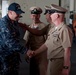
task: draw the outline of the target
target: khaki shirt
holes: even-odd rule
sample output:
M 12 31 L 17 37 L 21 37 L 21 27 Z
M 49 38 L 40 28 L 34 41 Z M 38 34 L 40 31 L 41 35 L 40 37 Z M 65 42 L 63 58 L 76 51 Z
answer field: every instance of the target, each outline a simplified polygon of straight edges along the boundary
M 48 34 L 48 37 L 45 43 L 46 47 L 47 45 L 48 50 L 47 51 L 47 55 L 48 59 L 55 58 L 59 58 L 64 56 L 64 48 L 66 48 L 71 47 L 72 41 L 72 36 L 73 38 L 72 31 L 68 26 L 63 23 L 56 28 L 55 27 L 50 30 Z
M 46 34 L 48 38 L 48 32 L 53 28 L 54 28 L 55 25 L 51 23 L 52 24 L 48 24 L 49 26 L 47 30 L 46 29 Z
M 26 32 L 23 39 L 26 40 L 27 43 L 28 41 L 31 49 L 35 49 L 39 48 L 43 43 L 44 45 L 45 39 L 46 41 L 46 36 L 36 36 L 27 31 Z M 39 31 L 40 30 L 46 26 L 45 24 L 41 22 L 42 23 L 38 23 L 40 24 L 36 27 Z M 31 24 L 30 27 L 33 28 L 34 28 L 33 24 Z

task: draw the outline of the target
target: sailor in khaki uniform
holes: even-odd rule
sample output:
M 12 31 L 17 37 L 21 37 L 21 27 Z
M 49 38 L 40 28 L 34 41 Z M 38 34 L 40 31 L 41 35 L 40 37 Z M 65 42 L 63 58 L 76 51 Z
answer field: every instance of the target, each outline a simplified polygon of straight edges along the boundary
M 38 55 L 30 59 L 30 75 L 46 75 L 47 67 L 47 51 L 43 51 L 45 52 L 41 53 Z M 24 36 L 24 40 L 27 42 L 27 46 L 30 46 L 28 48 L 32 50 L 36 50 L 37 49 L 43 44 L 44 44 L 44 43 L 46 39 L 46 35 L 38 36 L 34 35 L 27 31 L 26 32 Z M 36 7 L 31 7 L 30 10 L 31 13 L 30 16 L 32 20 L 32 24 L 30 26 L 31 28 L 40 30 L 46 26 L 43 22 L 40 21 L 40 16 L 42 12 L 42 9 L 39 7 L 38 7 L 34 6 Z
M 72 30 L 64 23 L 64 19 L 65 13 L 68 11 L 62 7 L 59 6 L 54 4 L 50 4 L 52 5 L 49 7 L 51 9 L 45 11 L 50 14 L 51 19 L 55 26 L 56 27 L 54 27 L 49 31 L 47 40 L 46 41 L 40 48 L 35 51 L 31 52 L 29 52 L 30 56 L 29 54 L 30 57 L 34 55 L 36 55 L 42 52 L 47 50 L 47 57 L 49 61 L 48 65 L 47 74 L 48 75 L 69 75 L 70 65 L 70 52 L 72 43 L 72 39 L 73 35 L 72 34 Z
M 46 11 L 51 9 L 49 8 L 51 7 L 45 6 L 45 11 L 44 16 L 45 14 L 46 19 L 49 24 L 48 23 L 49 26 L 46 30 L 46 34 L 48 38 L 48 34 L 49 30 L 50 30 L 55 26 L 52 22 L 51 17 L 50 19 L 50 14 Z

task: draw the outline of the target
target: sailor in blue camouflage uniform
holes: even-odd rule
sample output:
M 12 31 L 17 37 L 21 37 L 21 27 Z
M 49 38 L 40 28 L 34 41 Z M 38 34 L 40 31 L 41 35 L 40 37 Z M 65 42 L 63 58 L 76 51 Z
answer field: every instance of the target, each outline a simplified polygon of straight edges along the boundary
M 19 41 L 19 34 L 20 36 L 18 29 L 18 21 L 22 13 L 24 13 L 24 11 L 22 11 L 19 4 L 17 3 L 13 3 L 9 5 L 8 10 L 8 14 L 1 19 L 0 20 L 0 75 L 18 75 L 19 64 L 20 62 L 20 57 L 19 53 L 25 53 L 26 49 L 26 48 L 21 45 Z

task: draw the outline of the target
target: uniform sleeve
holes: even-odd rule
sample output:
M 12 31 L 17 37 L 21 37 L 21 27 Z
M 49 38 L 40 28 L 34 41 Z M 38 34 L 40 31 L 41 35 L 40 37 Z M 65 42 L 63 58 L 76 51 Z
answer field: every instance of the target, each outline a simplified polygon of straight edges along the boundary
M 13 38 L 15 37 L 11 34 L 13 33 L 10 33 L 10 31 L 8 27 L 6 27 L 6 23 L 2 23 L 4 22 L 0 23 L 3 25 L 0 25 L 0 37 L 2 40 L 2 45 L 3 49 L 7 51 L 8 49 L 9 52 L 18 51 L 16 52 L 21 52 L 22 53 L 26 51 L 26 48 L 22 46 L 21 45 L 17 39 L 18 38 Z
M 63 30 L 62 31 L 60 34 L 61 43 L 64 49 L 65 48 L 71 47 L 72 43 L 72 40 L 73 36 L 72 31 L 69 29 L 66 28 Z
M 26 42 L 27 44 L 29 36 L 29 32 L 27 31 L 26 31 L 23 38 Z
M 49 41 L 47 39 L 46 42 L 43 44 L 45 44 L 48 49 L 49 47 Z
M 48 49 L 50 49 L 51 43 L 50 35 L 49 35 L 45 43 L 44 43 Z

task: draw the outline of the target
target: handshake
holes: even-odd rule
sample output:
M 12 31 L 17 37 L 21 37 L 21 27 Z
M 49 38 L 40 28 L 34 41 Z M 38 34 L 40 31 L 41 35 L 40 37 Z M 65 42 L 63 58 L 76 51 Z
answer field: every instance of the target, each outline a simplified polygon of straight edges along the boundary
M 26 53 L 29 58 L 30 58 L 36 55 L 35 52 L 36 51 L 28 50 L 27 53 Z
M 31 58 L 36 55 L 35 51 L 30 50 L 29 49 L 25 55 L 25 58 L 26 62 L 29 62 L 30 58 Z

